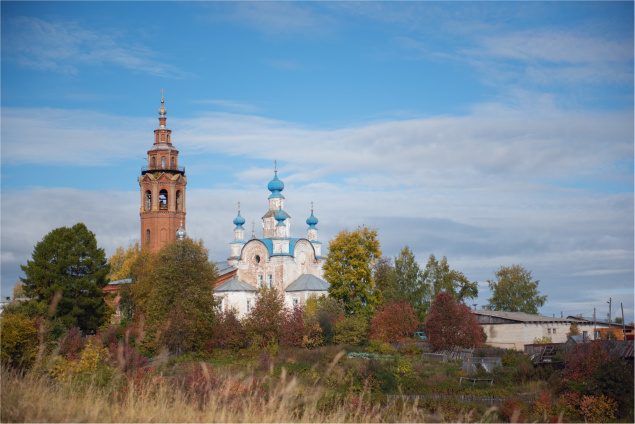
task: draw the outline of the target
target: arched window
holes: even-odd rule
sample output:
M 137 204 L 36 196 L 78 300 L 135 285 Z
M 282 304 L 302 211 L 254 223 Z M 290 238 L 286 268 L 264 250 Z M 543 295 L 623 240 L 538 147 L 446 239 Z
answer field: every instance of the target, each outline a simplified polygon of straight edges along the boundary
M 152 195 L 150 190 L 147 190 L 145 193 L 145 199 L 144 206 L 144 210 L 148 211 L 152 209 Z
M 153 157 L 151 159 L 151 168 L 155 168 L 156 166 L 156 159 L 157 158 Z
M 165 168 L 166 166 L 166 160 L 165 156 L 162 156 L 161 159 L 161 168 Z
M 175 159 L 173 156 L 171 159 L 171 168 L 174 169 L 175 167 Z
M 147 229 L 146 232 L 146 241 L 145 239 L 146 244 L 149 244 L 151 239 L 150 233 L 150 229 Z
M 167 190 L 163 189 L 159 192 L 159 209 L 162 210 L 167 210 L 168 208 L 168 194 Z
M 178 212 L 182 211 L 182 205 L 181 192 L 179 189 L 176 193 L 176 209 Z

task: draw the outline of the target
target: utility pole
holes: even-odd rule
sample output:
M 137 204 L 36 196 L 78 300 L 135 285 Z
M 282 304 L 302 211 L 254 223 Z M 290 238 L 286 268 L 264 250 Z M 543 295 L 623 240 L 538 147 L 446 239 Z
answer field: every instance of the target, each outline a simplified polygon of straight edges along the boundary
M 594 323 L 593 336 L 594 341 L 596 338 L 596 309 L 594 306 L 593 321 Z
M 620 303 L 622 315 L 623 333 L 623 340 L 626 340 L 625 323 L 623 308 L 623 304 L 621 303 Z
M 609 302 L 609 310 L 608 319 L 609 317 L 608 323 L 608 327 L 607 340 L 611 340 L 610 335 L 612 333 L 611 324 L 611 319 L 612 313 L 611 308 L 612 304 L 612 300 L 610 297 L 608 304 Z

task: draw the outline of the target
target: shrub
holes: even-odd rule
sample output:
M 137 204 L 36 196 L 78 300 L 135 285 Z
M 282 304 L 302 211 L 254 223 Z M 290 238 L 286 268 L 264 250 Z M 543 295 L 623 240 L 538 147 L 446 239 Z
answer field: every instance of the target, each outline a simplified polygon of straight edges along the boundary
M 400 353 L 406 355 L 414 356 L 418 356 L 422 354 L 423 353 L 423 349 L 419 348 L 416 344 L 412 343 L 407 343 L 402 349 L 401 347 Z
M 231 309 L 226 311 L 221 312 L 213 329 L 212 336 L 206 345 L 206 349 L 209 351 L 214 348 L 229 349 L 233 351 L 236 351 L 245 347 L 247 340 L 247 334 L 241 322 L 238 318 L 234 309 Z
M 35 320 L 21 313 L 7 313 L 5 312 L 0 319 L 0 332 L 1 336 L 0 341 L 1 355 L 2 361 L 9 364 L 28 368 L 32 365 L 37 355 L 39 340 Z
M 283 310 L 282 319 L 280 327 L 280 344 L 285 347 L 301 347 L 303 344 L 303 340 L 307 330 L 304 320 L 304 308 L 301 306 L 296 306 L 290 310 Z
M 415 310 L 409 302 L 401 300 L 382 307 L 371 321 L 371 329 L 369 339 L 389 343 L 394 343 L 410 336 L 415 332 L 419 324 Z
M 500 413 L 503 419 L 507 422 L 523 422 L 526 420 L 527 412 L 527 406 L 521 399 L 515 398 L 506 399 L 504 403 L 500 406 Z
M 598 396 L 583 396 L 580 405 L 580 409 L 581 413 L 588 422 L 595 422 L 599 423 L 606 422 L 615 418 L 615 414 L 618 406 L 616 401 L 603 395 Z
M 353 316 L 342 317 L 335 325 L 335 333 L 334 342 L 338 344 L 360 345 L 365 342 L 367 338 L 368 324 L 365 318 L 361 316 L 357 316 L 353 315 Z
M 392 354 L 396 353 L 396 349 L 388 343 L 383 342 L 376 340 L 370 340 L 367 348 L 368 352 L 376 352 L 383 355 L 388 354 Z
M 71 329 L 67 330 L 60 342 L 60 352 L 66 359 L 71 361 L 77 359 L 83 348 L 84 348 L 85 342 L 80 331 L 78 327 L 72 327 Z
M 306 329 L 306 333 L 303 335 L 302 346 L 311 349 L 319 346 L 323 344 L 322 327 L 318 323 L 314 322 L 314 323 L 308 325 Z

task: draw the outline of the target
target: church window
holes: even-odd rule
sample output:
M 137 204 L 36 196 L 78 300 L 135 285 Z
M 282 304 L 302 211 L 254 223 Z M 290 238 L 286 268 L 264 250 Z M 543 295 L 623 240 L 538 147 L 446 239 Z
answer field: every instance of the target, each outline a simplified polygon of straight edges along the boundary
M 246 307 L 246 311 L 249 313 L 251 310 L 251 301 L 249 300 L 247 300 Z
M 161 159 L 161 168 L 165 168 L 166 166 L 166 160 L 165 156 L 162 156 Z
M 150 237 L 150 231 L 148 228 L 146 231 L 146 244 L 150 243 L 151 238 Z
M 254 261 L 256 264 L 260 263 L 260 257 L 259 255 L 255 255 L 254 257 Z
M 152 209 L 152 195 L 150 190 L 147 190 L 145 193 L 145 201 L 144 210 L 148 211 Z
M 175 159 L 173 156 L 171 159 L 171 168 L 173 169 L 175 166 Z
M 167 190 L 163 189 L 162 189 L 159 194 L 159 209 L 162 210 L 167 210 L 168 208 L 168 194 Z
M 556 334 L 556 328 L 553 329 L 553 334 Z
M 548 334 L 551 334 L 551 330 L 549 327 L 548 332 Z
M 260 288 L 263 286 L 263 275 L 259 275 L 257 276 L 258 280 L 258 284 L 257 287 Z
M 299 300 L 296 298 L 294 298 L 293 301 L 293 305 L 294 307 L 299 305 Z
M 181 191 L 179 190 L 177 190 L 176 195 L 176 209 L 177 211 L 181 211 L 182 210 L 182 206 Z
M 272 288 L 273 286 L 273 278 L 272 274 L 268 274 L 268 284 L 269 288 Z
M 153 157 L 151 159 L 151 168 L 155 168 L 156 166 L 156 159 L 157 158 Z

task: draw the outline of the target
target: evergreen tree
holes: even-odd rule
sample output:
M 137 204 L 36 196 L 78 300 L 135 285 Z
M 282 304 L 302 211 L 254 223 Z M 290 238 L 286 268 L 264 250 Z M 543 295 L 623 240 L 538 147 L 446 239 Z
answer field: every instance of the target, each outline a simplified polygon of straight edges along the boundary
M 103 248 L 98 248 L 95 236 L 83 223 L 79 223 L 70 228 L 62 227 L 53 230 L 35 245 L 31 260 L 21 267 L 27 277 L 21 278 L 25 295 L 50 309 L 52 316 L 58 318 L 68 329 L 76 325 L 83 331 L 96 331 L 100 326 L 108 321 L 112 311 L 105 302 L 102 288 L 107 285 L 109 269 Z
M 351 232 L 345 230 L 340 232 L 329 244 L 329 252 L 324 267 L 324 277 L 330 284 L 329 295 L 342 300 L 346 310 L 350 314 L 361 314 L 369 316 L 375 306 L 381 303 L 381 292 L 376 289 L 372 273 L 372 268 L 376 260 L 381 257 L 380 245 L 377 236 L 377 231 L 363 227 Z

